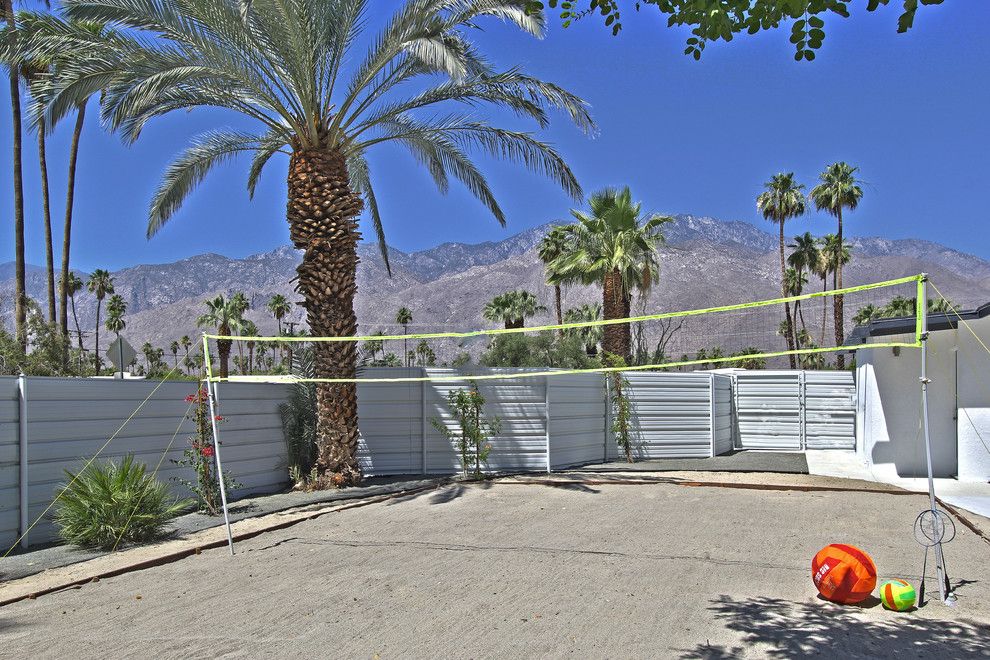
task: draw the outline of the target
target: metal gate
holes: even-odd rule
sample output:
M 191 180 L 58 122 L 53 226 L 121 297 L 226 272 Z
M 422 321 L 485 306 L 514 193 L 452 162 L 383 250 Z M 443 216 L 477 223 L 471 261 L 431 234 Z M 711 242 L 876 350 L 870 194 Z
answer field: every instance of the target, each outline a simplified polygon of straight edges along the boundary
M 819 449 L 855 449 L 855 386 L 852 371 L 740 371 L 735 373 L 736 449 L 788 450 Z

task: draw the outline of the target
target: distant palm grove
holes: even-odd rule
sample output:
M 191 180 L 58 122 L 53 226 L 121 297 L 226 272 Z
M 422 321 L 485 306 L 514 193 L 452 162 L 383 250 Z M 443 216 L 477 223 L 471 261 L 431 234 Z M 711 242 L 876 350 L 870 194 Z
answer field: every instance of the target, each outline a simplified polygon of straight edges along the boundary
M 15 278 L 13 334 L 0 327 L 0 373 L 72 376 L 112 375 L 114 368 L 102 355 L 112 340 L 127 338 L 128 306 L 107 269 L 97 269 L 85 277 L 71 267 L 72 225 L 76 174 L 87 107 L 97 104 L 102 127 L 129 144 L 139 140 L 146 125 L 174 112 L 216 107 L 251 124 L 239 131 L 216 126 L 194 138 L 164 172 L 147 210 L 147 235 L 154 238 L 216 166 L 244 152 L 251 157 L 245 184 L 251 196 L 266 166 L 277 162 L 287 176 L 286 218 L 289 240 L 302 254 L 295 281 L 297 296 L 274 295 L 258 310 L 274 321 L 278 337 L 357 335 L 355 301 L 360 217 L 363 213 L 389 269 L 385 232 L 377 198 L 392 183 L 375 178 L 366 156 L 385 144 L 401 145 L 444 194 L 454 178 L 504 227 L 507 216 L 479 164 L 489 157 L 503 160 L 550 179 L 581 207 L 546 235 L 538 247 L 552 299 L 544 306 L 538 292 L 511 289 L 466 311 L 505 331 L 523 329 L 538 315 L 550 315 L 557 325 L 622 320 L 647 307 L 664 277 L 660 254 L 669 217 L 644 210 L 627 187 L 606 187 L 587 196 L 563 156 L 535 133 L 506 127 L 496 120 L 508 111 L 544 130 L 556 114 L 590 135 L 597 130 L 586 103 L 572 92 L 514 66 L 496 67 L 473 42 L 477 27 L 497 22 L 537 38 L 544 34 L 544 18 L 520 0 L 413 0 L 397 3 L 393 19 L 377 27 L 367 20 L 367 0 L 157 0 L 153 2 L 63 0 L 52 11 L 15 13 L 12 0 L 4 0 L 4 27 L 0 48 L 10 87 L 13 138 L 12 169 Z M 681 325 L 660 323 L 658 336 L 627 322 L 499 335 L 480 348 L 447 355 L 425 339 L 405 339 L 419 310 L 401 307 L 393 319 L 403 338 L 309 344 L 235 339 L 259 335 L 257 324 L 246 317 L 252 301 L 237 292 L 214 292 L 198 312 L 197 325 L 205 332 L 232 338 L 215 340 L 206 365 L 200 339 L 186 334 L 140 347 L 128 370 L 147 377 L 201 379 L 208 366 L 218 376 L 286 373 L 303 368 L 319 379 L 354 379 L 362 367 L 462 366 L 474 361 L 487 366 L 597 368 L 695 361 L 701 366 L 765 367 L 749 347 L 724 356 L 722 346 L 708 345 L 677 358 L 668 354 Z M 809 286 L 841 288 L 851 250 L 844 240 L 844 222 L 863 196 L 857 168 L 841 162 L 827 166 L 808 193 L 790 172 L 773 175 L 757 198 L 758 212 L 779 227 L 779 286 L 782 296 L 800 295 Z M 313 487 L 358 483 L 357 385 L 323 382 L 315 385 L 316 451 Z M 818 315 L 798 303 L 784 305 L 778 331 L 787 347 L 791 367 L 821 368 L 825 360 L 796 352 L 844 340 L 845 316 L 842 296 L 823 298 Z M 72 123 L 62 225 L 53 226 L 46 139 L 65 119 Z M 44 301 L 34 302 L 26 294 L 25 231 L 40 226 L 46 253 Z M 813 207 L 836 218 L 836 231 L 817 238 L 807 233 L 788 241 L 784 225 Z M 23 167 L 40 168 L 40 219 L 25 223 Z M 576 285 L 600 288 L 600 300 L 564 309 L 564 291 Z M 95 324 L 81 328 L 75 302 L 83 290 L 95 298 Z M 894 300 L 888 308 L 860 309 L 857 323 L 909 307 L 910 301 Z M 297 306 L 305 312 L 305 324 L 290 320 Z M 55 236 L 61 234 L 58 269 Z

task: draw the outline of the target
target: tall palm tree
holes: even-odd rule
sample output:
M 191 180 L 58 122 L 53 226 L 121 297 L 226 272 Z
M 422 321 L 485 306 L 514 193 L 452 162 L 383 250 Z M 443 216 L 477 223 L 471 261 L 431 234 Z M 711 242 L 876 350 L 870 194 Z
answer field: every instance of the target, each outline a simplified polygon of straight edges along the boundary
M 47 160 L 47 138 L 48 128 L 43 116 L 43 97 L 46 84 L 52 73 L 52 60 L 49 56 L 20 59 L 21 76 L 27 83 L 33 100 L 32 107 L 35 116 L 33 120 L 38 142 L 38 158 L 41 195 L 42 217 L 46 256 L 46 286 L 48 314 L 47 319 L 49 323 L 56 323 L 55 304 L 55 286 L 50 194 Z M 20 24 L 18 37 L 20 42 L 31 38 L 27 27 L 23 26 L 23 11 L 18 17 Z
M 114 284 L 113 279 L 110 273 L 103 269 L 95 269 L 88 279 L 87 286 L 88 291 L 94 294 L 97 300 L 96 315 L 95 340 L 94 361 L 97 376 L 100 374 L 101 364 L 99 348 L 100 328 L 100 319 L 102 302 L 107 295 L 114 293 Z
M 178 341 L 172 341 L 169 348 L 173 356 L 174 366 L 177 371 L 178 368 L 178 354 L 180 346 Z
M 185 357 L 188 358 L 189 356 L 189 351 L 192 345 L 192 341 L 188 335 L 184 335 L 180 338 L 179 342 L 185 353 Z
M 11 109 L 12 133 L 12 165 L 11 180 L 13 187 L 15 270 L 15 291 L 14 296 L 15 318 L 15 333 L 22 350 L 27 350 L 27 304 L 25 262 L 24 207 L 22 157 L 22 123 L 18 57 L 18 34 L 17 23 L 12 0 L 2 0 L 2 6 L 6 27 L 4 37 L 5 44 L 4 63 L 7 68 Z
M 826 168 L 819 176 L 820 183 L 810 190 L 810 197 L 818 210 L 823 210 L 837 218 L 837 240 L 839 245 L 843 245 L 843 209 L 855 210 L 862 196 L 861 181 L 855 177 L 858 168 L 843 162 L 836 162 Z M 844 340 L 843 295 L 835 295 L 833 301 L 835 338 L 837 346 L 841 346 Z M 836 288 L 841 289 L 843 285 L 842 275 L 843 263 L 841 259 L 835 264 L 836 280 Z M 837 357 L 838 369 L 844 368 L 844 355 L 840 352 Z
M 229 296 L 229 303 L 238 317 L 242 319 L 241 328 L 237 334 L 242 334 L 245 321 L 242 316 L 250 309 L 251 304 L 245 293 L 238 291 Z M 239 367 L 243 375 L 245 372 L 246 365 L 244 357 L 244 341 L 237 341 L 237 347 L 240 366 Z
M 282 319 L 290 313 L 292 308 L 286 297 L 280 294 L 275 294 L 268 301 L 266 308 L 273 316 L 277 322 L 277 335 L 281 337 L 283 333 L 282 324 Z M 286 352 L 283 345 L 283 352 L 282 359 L 285 360 Z M 291 369 L 291 359 L 288 367 Z M 278 347 L 280 344 L 276 344 Z
M 220 295 L 205 302 L 208 311 L 197 319 L 197 326 L 202 327 L 211 327 L 216 329 L 218 335 L 231 336 L 235 332 L 240 330 L 243 322 L 240 305 Z M 219 363 L 219 377 L 226 379 L 229 375 L 229 360 L 232 342 L 229 338 L 216 340 Z
M 356 333 L 355 297 L 359 214 L 366 205 L 387 265 L 387 249 L 366 155 L 370 148 L 389 142 L 402 144 L 423 164 L 441 191 L 448 190 L 450 176 L 462 182 L 503 224 L 504 215 L 487 181 L 467 153 L 474 150 L 522 164 L 557 181 L 570 195 L 580 196 L 580 187 L 568 166 L 552 147 L 527 133 L 505 129 L 485 121 L 473 108 L 487 103 L 548 124 L 548 110 L 561 108 L 583 129 L 594 130 L 585 102 L 561 88 L 514 69 L 497 71 L 468 39 L 483 18 L 494 17 L 536 36 L 543 34 L 543 15 L 528 13 L 519 0 L 410 0 L 401 4 L 377 38 L 367 39 L 367 0 L 163 0 L 127 4 L 114 0 L 64 0 L 66 16 L 79 20 L 106 20 L 115 31 L 104 62 L 69 70 L 51 106 L 64 105 L 76 97 L 73 87 L 93 89 L 108 83 L 103 109 L 110 128 L 133 140 L 149 120 L 182 108 L 222 107 L 247 116 L 261 126 L 257 132 L 217 130 L 201 136 L 169 167 L 150 207 L 148 233 L 153 236 L 175 213 L 189 193 L 215 165 L 243 152 L 255 153 L 247 186 L 252 192 L 265 164 L 278 152 L 289 156 L 287 219 L 293 244 L 304 251 L 297 279 L 311 332 L 318 336 L 347 336 Z M 338 485 L 359 480 L 356 384 L 322 383 L 317 385 L 319 473 Z M 320 377 L 354 378 L 356 371 L 356 348 L 353 342 L 324 342 L 316 345 L 315 372 Z M 461 112 L 445 112 L 441 106 L 457 103 Z
M 70 271 L 67 280 L 60 277 L 59 284 L 60 289 L 65 291 L 71 303 L 71 310 L 77 334 L 79 350 L 81 355 L 83 349 L 83 344 L 82 335 L 77 316 L 74 297 L 76 293 L 82 290 L 84 286 L 83 281 L 74 273 Z
M 793 267 L 788 267 L 784 277 L 786 296 L 800 296 L 803 292 L 803 288 L 808 282 L 806 274 Z M 806 327 L 800 305 L 800 301 L 795 301 L 794 314 L 795 323 L 800 319 L 801 327 L 801 331 L 806 335 Z M 798 336 L 801 332 L 795 331 L 795 343 L 798 348 L 802 347 L 803 342 L 799 341 Z
M 879 316 L 880 310 L 873 304 L 868 304 L 859 309 L 855 315 L 853 320 L 856 325 L 865 325 L 867 324 Z
M 802 281 L 802 286 L 807 283 L 807 277 L 809 273 L 814 274 L 821 258 L 817 240 L 809 231 L 794 237 L 794 244 L 788 246 L 792 251 L 787 260 L 788 265 L 796 271 L 797 278 Z M 796 301 L 795 306 L 795 316 L 800 318 L 802 329 L 806 331 L 806 325 L 804 321 L 801 301 Z
M 38 124 L 50 130 L 71 112 L 76 114 L 69 152 L 61 257 L 61 280 L 67 281 L 69 272 L 75 185 L 81 136 L 84 124 L 87 104 L 92 95 L 102 91 L 115 60 L 112 32 L 106 31 L 104 23 L 97 21 L 66 21 L 50 12 L 21 12 L 20 16 L 25 38 L 20 45 L 24 58 L 50 62 L 54 68 L 54 76 L 50 76 L 40 88 L 39 95 L 44 104 L 43 112 L 38 118 Z M 63 335 L 68 335 L 68 291 L 59 291 L 60 323 Z M 53 92 L 71 81 L 62 79 L 69 68 L 74 72 L 71 99 L 63 96 L 58 99 L 53 98 Z M 97 79 L 88 79 L 81 85 L 75 75 L 81 70 L 91 70 L 107 67 Z
M 558 325 L 563 324 L 562 295 L 562 286 L 565 282 L 560 278 L 559 274 L 553 272 L 550 266 L 553 262 L 561 257 L 569 248 L 569 233 L 561 226 L 555 226 L 543 237 L 538 246 L 538 255 L 544 264 L 547 282 L 554 287 L 556 316 Z
M 408 335 L 408 325 L 412 322 L 413 318 L 411 310 L 404 306 L 397 311 L 396 318 L 396 323 L 401 324 L 403 328 L 403 334 Z M 403 338 L 403 347 L 404 363 L 406 367 L 410 366 L 409 361 L 410 363 L 408 352 L 407 340 Z
M 840 244 L 837 234 L 827 234 L 820 239 L 821 269 L 819 274 L 823 279 L 823 291 L 825 284 L 825 279 L 828 275 L 832 275 L 832 290 L 838 288 L 837 279 L 837 274 L 840 267 L 848 263 L 851 259 L 851 248 L 849 244 L 844 242 Z M 823 297 L 822 316 L 822 326 L 821 345 L 824 345 L 825 340 L 827 313 L 827 298 Z
M 107 305 L 107 317 L 105 321 L 105 326 L 108 331 L 114 333 L 119 340 L 121 332 L 125 329 L 126 325 L 124 318 L 126 311 L 126 303 L 122 296 L 115 294 L 109 298 Z M 121 364 L 120 367 L 121 373 L 123 373 L 125 365 Z
M 803 192 L 804 186 L 795 181 L 793 172 L 775 174 L 764 184 L 765 190 L 757 197 L 756 204 L 765 219 L 777 224 L 779 228 L 779 257 L 782 295 L 787 297 L 785 279 L 786 268 L 785 253 L 785 222 L 802 215 L 806 212 L 806 200 Z M 789 303 L 784 303 L 787 332 L 785 333 L 789 350 L 796 350 L 796 331 Z M 793 354 L 789 356 L 790 368 L 796 368 L 796 358 Z
M 663 243 L 662 226 L 671 221 L 669 217 L 653 214 L 644 217 L 640 203 L 633 203 L 629 187 L 620 190 L 608 188 L 594 194 L 589 199 L 590 214 L 575 210 L 570 211 L 579 222 L 564 227 L 573 242 L 571 248 L 551 264 L 551 268 L 562 277 L 572 277 L 585 284 L 601 284 L 603 291 L 603 311 L 605 320 L 627 318 L 630 314 L 632 292 L 636 289 L 647 292 L 659 278 L 659 265 L 656 249 Z M 631 335 L 628 323 L 604 325 L 602 347 L 605 353 L 629 361 L 631 348 Z
M 246 340 L 245 344 L 248 351 L 247 370 L 245 373 L 249 374 L 253 372 L 256 342 L 253 340 Z M 240 334 L 251 337 L 257 336 L 259 332 L 255 323 L 249 320 L 245 319 L 241 323 Z

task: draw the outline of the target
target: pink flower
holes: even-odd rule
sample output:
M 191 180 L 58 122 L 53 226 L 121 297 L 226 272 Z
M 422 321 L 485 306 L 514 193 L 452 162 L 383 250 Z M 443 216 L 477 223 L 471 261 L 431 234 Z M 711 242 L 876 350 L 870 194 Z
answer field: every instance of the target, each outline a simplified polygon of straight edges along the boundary
M 202 456 L 207 457 L 212 457 L 214 454 L 214 448 L 211 446 L 204 446 L 201 451 Z
M 188 404 L 189 403 L 196 401 L 196 395 L 186 395 L 185 400 Z

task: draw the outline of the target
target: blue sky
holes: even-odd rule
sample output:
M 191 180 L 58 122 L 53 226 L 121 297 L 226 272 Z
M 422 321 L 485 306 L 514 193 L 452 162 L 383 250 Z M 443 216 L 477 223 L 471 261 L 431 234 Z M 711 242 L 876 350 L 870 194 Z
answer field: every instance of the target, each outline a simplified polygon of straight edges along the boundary
M 990 259 L 990 235 L 985 190 L 990 164 L 990 42 L 985 39 L 990 3 L 949 0 L 942 6 L 921 8 L 911 33 L 896 35 L 897 4 L 869 15 L 859 2 L 851 20 L 830 20 L 825 44 L 815 62 L 794 63 L 787 32 L 781 31 L 709 46 L 701 63 L 682 55 L 685 31 L 668 29 L 655 11 L 627 12 L 624 31 L 615 39 L 593 18 L 564 30 L 555 23 L 544 41 L 531 39 L 495 22 L 487 22 L 477 40 L 499 66 L 523 65 L 527 71 L 559 83 L 588 100 L 600 128 L 598 137 L 588 139 L 561 116 L 540 136 L 553 142 L 569 161 L 587 192 L 608 185 L 628 185 L 648 209 L 747 221 L 769 228 L 756 212 L 754 201 L 764 181 L 777 171 L 793 171 L 809 188 L 824 165 L 842 159 L 859 166 L 867 184 L 860 208 L 848 216 L 849 234 L 925 238 Z M 246 160 L 216 169 L 158 237 L 145 239 L 146 207 L 163 168 L 197 132 L 221 126 L 244 126 L 240 119 L 214 110 L 179 114 L 153 122 L 136 145 L 126 146 L 99 128 L 93 104 L 82 142 L 74 231 L 73 266 L 85 270 L 170 261 L 207 251 L 242 257 L 288 243 L 284 217 L 286 159 L 270 163 L 253 202 L 245 192 Z M 369 157 L 390 244 L 408 251 L 447 241 L 499 240 L 525 228 L 566 216 L 574 203 L 550 183 L 514 166 L 482 160 L 510 221 L 504 230 L 460 187 L 441 197 L 412 158 L 398 148 L 387 147 Z M 33 135 L 25 137 L 25 161 L 29 263 L 44 261 Z M 65 159 L 72 122 L 65 122 L 48 141 L 56 233 L 60 232 L 64 193 Z M 13 259 L 9 178 L 0 179 L 1 262 Z M 794 224 L 792 232 L 830 232 L 835 224 L 828 216 L 813 214 Z M 6 86 L 0 98 L 0 126 L 10 126 Z M 10 131 L 0 133 L 0 154 L 10 154 Z

